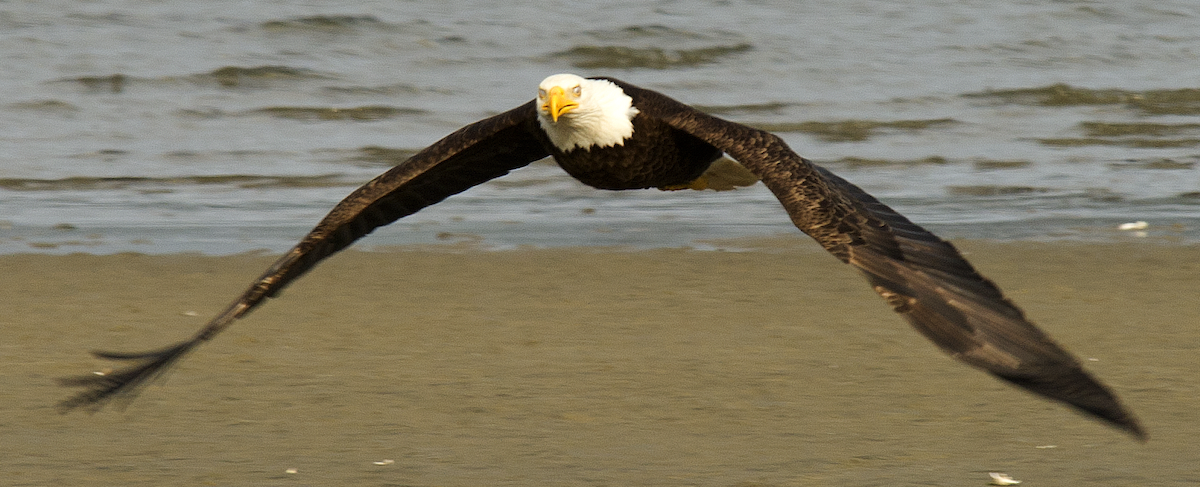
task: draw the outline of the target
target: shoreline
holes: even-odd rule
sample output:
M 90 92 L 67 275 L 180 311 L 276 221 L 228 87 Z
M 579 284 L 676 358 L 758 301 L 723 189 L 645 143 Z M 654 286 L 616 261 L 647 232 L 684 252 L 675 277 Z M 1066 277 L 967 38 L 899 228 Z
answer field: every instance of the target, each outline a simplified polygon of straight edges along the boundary
M 973 264 L 1127 402 L 1149 429 L 1151 441 L 1144 445 L 1060 406 L 1018 391 L 945 356 L 891 312 L 856 273 L 804 238 L 743 240 L 744 252 L 586 248 L 476 251 L 468 245 L 349 250 L 328 260 L 178 365 L 167 379 L 149 387 L 122 412 L 112 407 L 97 414 L 53 414 L 53 404 L 71 393 L 52 380 L 106 366 L 85 353 L 93 348 L 132 351 L 161 347 L 192 333 L 272 263 L 276 255 L 0 255 L 0 296 L 7 296 L 3 364 L 7 367 L 0 467 L 16 482 L 155 485 L 320 483 L 444 485 L 579 485 L 584 484 L 653 485 L 985 483 L 990 470 L 1045 484 L 1186 485 L 1194 460 L 1190 425 L 1196 425 L 1194 357 L 1200 341 L 1192 323 L 1200 311 L 1200 293 L 1195 286 L 1200 246 L 1104 244 L 954 242 Z

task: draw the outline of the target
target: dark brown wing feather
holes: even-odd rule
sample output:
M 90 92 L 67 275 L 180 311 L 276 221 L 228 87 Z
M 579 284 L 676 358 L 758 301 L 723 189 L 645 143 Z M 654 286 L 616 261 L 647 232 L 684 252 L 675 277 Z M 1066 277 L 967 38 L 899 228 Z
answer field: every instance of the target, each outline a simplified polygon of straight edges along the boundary
M 331 210 L 329 214 L 294 247 L 277 261 L 237 299 L 192 338 L 161 350 L 139 353 L 94 352 L 97 357 L 134 362 L 130 366 L 105 375 L 90 375 L 61 380 L 65 385 L 86 387 L 84 391 L 60 403 L 60 410 L 67 411 L 80 406 L 98 408 L 117 396 L 131 397 L 139 387 L 155 377 L 198 344 L 211 338 L 324 259 L 378 228 L 479 184 L 500 176 L 548 155 L 537 127 L 535 103 L 529 102 L 523 106 L 467 126 L 439 141 L 354 191 Z
M 772 134 L 706 115 L 660 94 L 613 80 L 624 88 L 644 115 L 654 116 L 721 149 L 756 174 L 779 199 L 797 227 L 843 261 L 863 271 L 875 291 L 920 332 L 952 356 L 1035 393 L 1064 402 L 1127 431 L 1144 441 L 1145 433 L 1134 416 L 1125 409 L 1111 391 L 1082 369 L 1080 362 L 1027 320 L 1021 310 L 1005 297 L 994 283 L 980 275 L 953 246 L 903 217 L 856 186 L 793 153 L 782 140 Z

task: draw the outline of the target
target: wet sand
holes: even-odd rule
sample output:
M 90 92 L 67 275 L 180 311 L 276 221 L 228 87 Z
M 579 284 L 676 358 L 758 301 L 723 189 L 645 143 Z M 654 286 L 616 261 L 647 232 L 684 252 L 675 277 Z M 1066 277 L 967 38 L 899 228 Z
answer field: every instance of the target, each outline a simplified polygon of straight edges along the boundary
M 799 237 L 745 242 L 750 251 L 559 249 L 485 252 L 453 247 L 348 252 L 335 257 L 180 364 L 166 379 L 150 387 L 125 410 L 58 415 L 53 404 L 70 393 L 52 380 L 106 366 L 84 354 L 89 349 L 139 350 L 161 346 L 191 334 L 272 262 L 273 256 L 18 255 L 0 257 L 3 386 L 0 391 L 0 485 L 507 485 L 772 486 L 799 485 L 985 485 L 990 471 L 1007 472 L 1027 485 L 1150 486 L 1200 483 L 1197 403 L 1200 299 L 1200 247 L 1112 244 L 958 243 L 977 267 L 1126 400 L 1147 426 L 1152 439 L 1146 444 L 954 362 L 910 329 L 849 269 Z

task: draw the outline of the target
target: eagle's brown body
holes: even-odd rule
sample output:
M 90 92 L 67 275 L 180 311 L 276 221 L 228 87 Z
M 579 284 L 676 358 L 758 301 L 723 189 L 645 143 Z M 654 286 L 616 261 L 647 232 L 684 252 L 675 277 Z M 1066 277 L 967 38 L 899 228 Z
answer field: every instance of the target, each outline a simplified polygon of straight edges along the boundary
M 374 230 L 441 200 L 547 156 L 553 156 L 564 170 L 584 183 L 600 189 L 639 189 L 682 185 L 699 177 L 715 159 L 726 153 L 756 175 L 775 194 L 795 224 L 836 257 L 862 271 L 873 289 L 924 336 L 958 359 L 1033 392 L 1063 402 L 1144 439 L 1142 427 L 1109 389 L 1083 370 L 1079 362 L 1026 319 L 1024 315 L 991 281 L 978 274 L 953 246 L 911 222 L 854 185 L 796 155 L 780 138 L 766 132 L 712 117 L 658 93 L 611 79 L 632 100 L 634 133 L 619 145 L 562 150 L 553 144 L 539 124 L 539 105 L 535 101 L 460 129 L 359 188 L 337 205 L 317 226 L 193 338 L 162 350 L 136 354 L 100 353 L 101 357 L 137 362 L 131 366 L 103 376 L 90 375 L 66 381 L 89 389 L 61 404 L 65 410 L 80 406 L 98 407 L 117 395 L 133 392 L 201 342 L 211 338 L 325 258 Z
M 722 156 L 722 151 L 688 133 L 673 128 L 654 117 L 638 113 L 632 120 L 636 137 L 627 140 L 623 145 L 585 149 L 577 148 L 566 153 L 550 144 L 548 140 L 544 142 L 559 166 L 572 176 L 585 184 L 599 189 L 616 190 L 658 188 L 683 185 L 695 180 L 702 175 L 711 163 Z

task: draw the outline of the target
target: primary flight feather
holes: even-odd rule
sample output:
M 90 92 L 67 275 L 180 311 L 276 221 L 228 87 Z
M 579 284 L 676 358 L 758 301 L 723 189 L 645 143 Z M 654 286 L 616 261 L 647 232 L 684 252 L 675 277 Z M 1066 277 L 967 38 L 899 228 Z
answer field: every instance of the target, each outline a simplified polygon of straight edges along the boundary
M 190 339 L 160 350 L 141 353 L 95 352 L 98 357 L 132 363 L 112 373 L 64 379 L 65 384 L 85 387 L 84 391 L 60 403 L 62 411 L 83 407 L 97 409 L 116 397 L 128 397 L 200 343 L 209 340 L 318 263 L 374 230 L 466 190 L 550 155 L 572 177 L 592 187 L 611 190 L 705 188 L 712 163 L 727 154 L 759 178 L 780 201 L 794 224 L 837 258 L 861 271 L 874 290 L 916 329 L 953 357 L 1037 394 L 1063 402 L 1144 440 L 1146 431 L 1110 390 L 1085 371 L 1078 360 L 1043 333 L 989 280 L 980 275 L 952 245 L 915 224 L 854 185 L 797 155 L 776 135 L 711 116 L 661 94 L 614 79 L 559 74 L 542 80 L 535 100 L 452 133 L 351 193 L 232 303 Z

